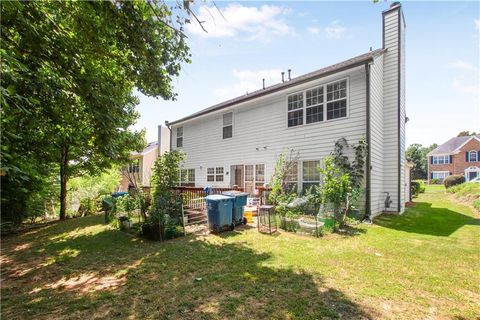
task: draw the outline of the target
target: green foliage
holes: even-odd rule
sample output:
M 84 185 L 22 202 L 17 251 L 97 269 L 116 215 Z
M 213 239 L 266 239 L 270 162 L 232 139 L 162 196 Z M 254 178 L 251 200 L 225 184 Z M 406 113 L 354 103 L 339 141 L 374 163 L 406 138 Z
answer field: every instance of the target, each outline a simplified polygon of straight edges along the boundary
M 473 204 L 474 208 L 478 210 L 479 212 L 480 210 L 480 199 L 478 199 L 474 201 Z
M 436 178 L 432 178 L 431 180 L 430 178 L 430 184 L 439 184 L 440 180 Z
M 105 223 L 107 223 L 107 224 L 112 222 L 116 216 L 117 208 L 116 203 L 116 199 L 111 196 L 112 195 L 106 195 L 102 200 L 102 210 L 104 211 L 105 217 Z
M 473 131 L 472 132 L 468 131 L 461 131 L 457 136 L 457 137 L 470 136 L 476 135 L 477 133 Z
M 465 177 L 462 175 L 450 175 L 444 179 L 444 184 L 447 189 L 453 186 L 461 184 L 465 182 Z
M 335 143 L 335 147 L 330 157 L 325 158 L 324 163 L 324 168 L 319 168 L 323 178 L 323 183 L 318 189 L 322 203 L 326 207 L 333 206 L 335 222 L 335 230 L 344 225 L 346 214 L 352 209 L 354 204 L 361 195 L 363 179 L 365 170 L 365 161 L 367 153 L 367 144 L 363 139 L 356 145 L 352 146 L 355 155 L 354 159 L 351 163 L 348 156 L 344 154 L 345 150 L 349 145 L 345 139 L 341 139 Z
M 436 143 L 428 147 L 424 147 L 420 144 L 411 144 L 406 150 L 406 156 L 407 160 L 413 164 L 413 168 L 411 169 L 411 173 L 412 179 L 428 179 L 428 163 L 427 154 L 434 149 L 438 147 Z
M 181 33 L 169 26 L 175 19 L 181 29 L 184 20 L 173 17 L 171 11 L 165 4 L 156 1 L 86 2 L 50 1 L 4 1 L 1 5 L 1 34 L 0 65 L 2 80 L 0 84 L 1 106 L 1 171 L 5 174 L 2 179 L 2 213 L 9 217 L 21 216 L 27 211 L 28 199 L 31 194 L 39 191 L 53 168 L 58 170 L 56 176 L 60 175 L 60 218 L 64 218 L 66 210 L 67 180 L 78 175 L 98 173 L 116 163 L 128 161 L 131 150 L 141 150 L 144 145 L 144 132 L 134 132 L 130 129 L 139 116 L 134 106 L 139 102 L 133 94 L 135 88 L 146 95 L 171 99 L 175 97 L 171 84 L 171 79 L 179 74 L 181 64 L 189 61 L 188 48 Z M 16 192 L 23 193 L 18 197 L 12 198 Z
M 127 217 L 131 217 L 134 210 L 138 209 L 138 203 L 135 198 L 128 194 L 117 198 L 116 204 L 117 208 L 117 212 L 126 214 Z
M 298 154 L 294 154 L 293 150 L 288 151 L 286 150 L 280 154 L 277 160 L 273 175 L 270 181 L 271 191 L 268 196 L 269 203 L 274 204 L 276 212 L 284 221 L 286 216 L 290 218 L 297 216 L 302 213 L 301 208 L 293 207 L 289 206 L 297 197 L 295 190 L 289 185 L 288 176 L 292 170 L 293 166 L 297 166 Z M 286 230 L 285 225 L 283 228 Z
M 181 197 L 176 196 L 174 189 L 179 183 L 180 165 L 184 158 L 184 154 L 176 150 L 170 152 L 166 152 L 156 160 L 152 172 L 152 208 L 150 217 L 146 222 L 147 227 L 148 226 L 157 228 L 160 235 L 160 240 L 167 239 L 170 237 L 173 231 L 181 222 L 181 210 L 182 202 Z
M 413 180 L 415 181 L 411 181 L 411 193 L 413 197 L 418 197 L 419 194 L 425 192 L 425 184 L 423 180 Z

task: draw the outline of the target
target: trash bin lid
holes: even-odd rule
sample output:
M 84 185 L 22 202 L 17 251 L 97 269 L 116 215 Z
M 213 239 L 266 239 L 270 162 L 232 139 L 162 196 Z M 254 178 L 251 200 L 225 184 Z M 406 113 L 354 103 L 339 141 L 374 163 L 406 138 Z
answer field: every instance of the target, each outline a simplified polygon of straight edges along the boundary
M 207 200 L 212 200 L 216 201 L 223 200 L 233 199 L 232 197 L 224 195 L 214 194 L 216 195 L 209 195 L 206 197 L 204 198 Z
M 247 193 L 240 191 L 234 190 L 230 190 L 232 191 L 226 191 L 221 193 L 224 195 L 235 197 L 240 196 L 248 196 L 248 193 Z

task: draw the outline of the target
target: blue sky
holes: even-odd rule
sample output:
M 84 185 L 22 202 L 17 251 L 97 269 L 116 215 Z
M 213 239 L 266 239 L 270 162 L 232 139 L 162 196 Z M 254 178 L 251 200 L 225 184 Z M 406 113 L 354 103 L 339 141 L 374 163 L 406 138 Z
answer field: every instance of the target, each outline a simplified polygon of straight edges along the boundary
M 267 86 L 281 81 L 281 72 L 291 68 L 293 77 L 327 66 L 380 47 L 382 30 L 381 12 L 393 2 L 380 2 L 375 4 L 371 1 L 359 2 L 245 2 L 215 2 L 223 15 L 206 3 L 198 1 L 193 9 L 204 22 L 208 33 L 204 33 L 196 24 L 187 25 L 188 42 L 191 49 L 192 63 L 184 65 L 180 76 L 173 82 L 178 96 L 174 102 L 139 95 L 141 103 L 137 108 L 141 115 L 135 129 L 146 128 L 148 141 L 156 140 L 157 124 L 164 124 L 165 120 L 172 121 L 214 104 L 260 88 L 265 77 Z M 418 142 L 425 145 L 444 142 L 462 130 L 480 131 L 480 4 L 476 2 L 410 2 L 402 1 L 406 22 L 406 97 L 407 115 L 410 120 L 407 124 L 407 145 Z

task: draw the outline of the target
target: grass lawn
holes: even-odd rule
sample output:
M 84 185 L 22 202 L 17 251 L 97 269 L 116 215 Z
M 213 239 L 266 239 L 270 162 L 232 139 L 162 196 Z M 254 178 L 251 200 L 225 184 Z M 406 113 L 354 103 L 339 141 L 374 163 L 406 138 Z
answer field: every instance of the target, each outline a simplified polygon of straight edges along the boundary
M 441 186 L 430 187 L 403 216 L 383 216 L 373 225 L 360 227 L 356 235 L 349 236 L 329 235 L 319 239 L 284 233 L 273 236 L 260 234 L 253 228 L 204 237 L 191 236 L 162 243 L 145 242 L 122 232 L 110 229 L 102 224 L 103 216 L 94 216 L 66 221 L 2 240 L 1 261 L 1 312 L 4 319 L 146 318 L 165 319 L 257 319 L 261 318 L 292 319 L 342 318 L 347 319 L 479 319 L 480 311 L 480 225 L 469 207 L 450 202 Z

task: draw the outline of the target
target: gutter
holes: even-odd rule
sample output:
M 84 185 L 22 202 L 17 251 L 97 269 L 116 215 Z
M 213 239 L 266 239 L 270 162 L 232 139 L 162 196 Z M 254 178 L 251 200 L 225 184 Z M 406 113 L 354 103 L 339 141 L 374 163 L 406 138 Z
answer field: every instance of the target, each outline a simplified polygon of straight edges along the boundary
M 371 172 L 372 168 L 371 163 L 371 134 L 370 129 L 371 131 L 370 114 L 370 74 L 371 66 L 369 62 L 365 63 L 366 79 L 366 137 L 367 149 L 366 172 L 366 197 L 365 202 L 366 210 L 364 220 L 370 220 L 371 214 Z
M 169 148 L 168 152 L 171 152 L 172 150 L 172 134 L 171 123 L 169 123 L 166 119 L 165 124 L 166 128 L 170 131 L 169 144 Z

